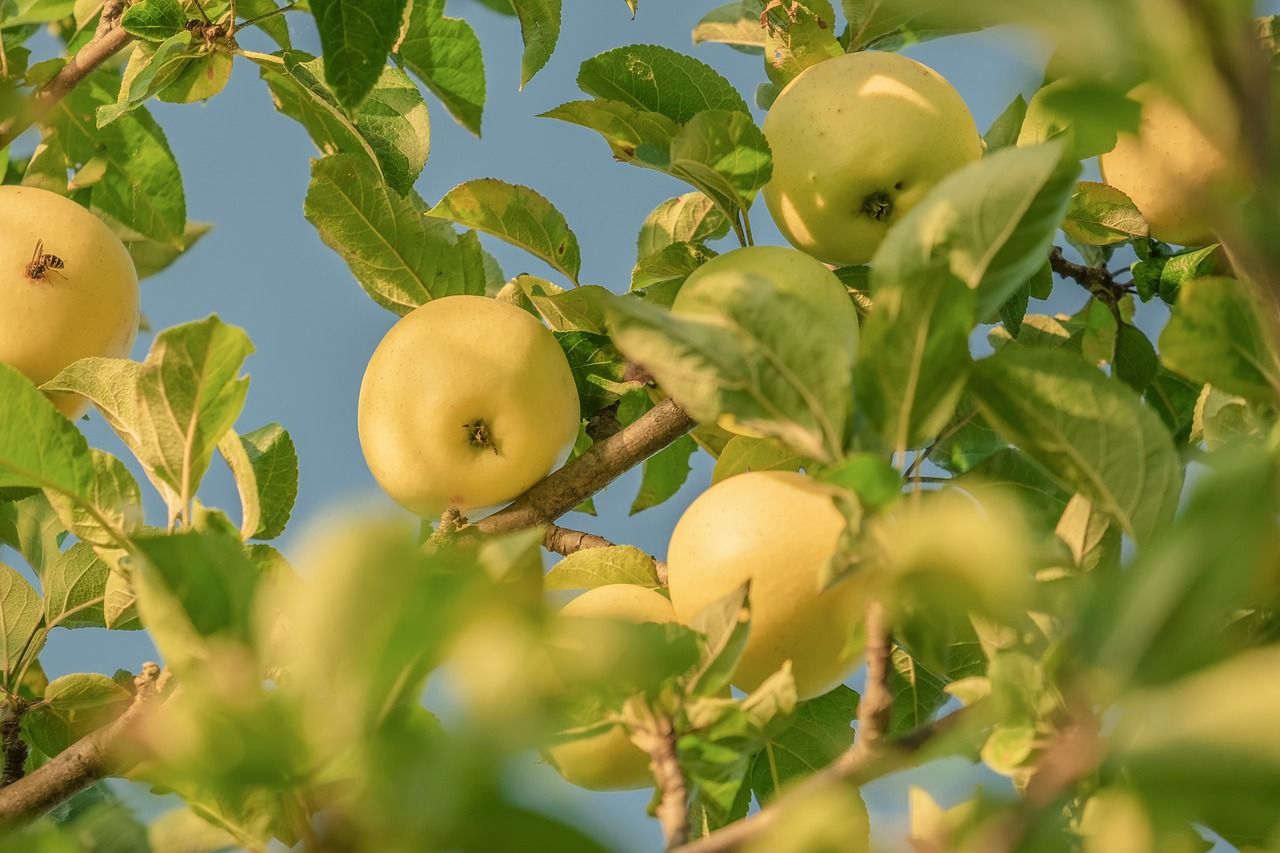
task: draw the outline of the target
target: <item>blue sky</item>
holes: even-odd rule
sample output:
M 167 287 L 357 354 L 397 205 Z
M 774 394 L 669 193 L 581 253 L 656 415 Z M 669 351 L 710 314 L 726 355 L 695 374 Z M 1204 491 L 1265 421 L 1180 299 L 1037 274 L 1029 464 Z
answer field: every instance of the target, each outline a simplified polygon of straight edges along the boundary
M 341 260 L 323 245 L 301 214 L 314 148 L 300 127 L 276 112 L 252 65 L 238 60 L 229 88 L 205 106 L 151 105 L 184 171 L 190 218 L 215 222 L 215 230 L 173 268 L 143 284 L 143 309 L 156 330 L 215 313 L 248 330 L 258 349 L 247 365 L 253 384 L 239 427 L 243 432 L 276 420 L 289 429 L 297 444 L 302 469 L 301 494 L 283 548 L 288 553 L 310 525 L 353 504 L 390 507 L 373 482 L 363 462 L 356 436 L 356 398 L 367 358 L 396 318 L 366 298 Z M 488 90 L 482 140 L 455 125 L 439 103 L 428 97 L 432 127 L 430 160 L 416 187 L 431 202 L 462 180 L 491 176 L 532 186 L 552 200 L 567 217 L 582 246 L 582 281 L 624 290 L 635 258 L 635 235 L 648 210 L 687 188 L 664 175 L 615 163 L 601 140 L 590 131 L 534 116 L 580 94 L 574 82 L 579 62 L 604 50 L 627 43 L 655 43 L 686 51 L 716 66 L 752 101 L 755 86 L 764 79 L 760 58 L 715 45 L 691 47 L 691 27 L 715 2 L 644 0 L 634 21 L 622 0 L 569 0 L 558 53 L 523 92 L 518 91 L 520 47 L 518 25 L 472 1 L 451 0 L 448 12 L 470 19 L 483 44 Z M 1017 93 L 1031 94 L 1040 80 L 1043 55 L 1035 46 L 1000 33 L 952 37 L 905 51 L 943 73 L 964 96 L 983 130 Z M 643 815 L 648 793 L 592 794 L 576 791 L 530 760 L 513 768 L 513 789 L 526 801 L 569 813 L 621 850 L 654 850 L 661 846 L 656 823 Z M 627 518 L 639 477 L 625 476 L 598 501 L 599 518 L 572 517 L 566 522 L 663 555 L 671 528 L 687 503 L 709 484 L 710 463 L 698 457 L 686 488 L 666 505 Z M 133 667 L 154 654 L 141 634 L 57 631 L 43 657 L 48 674 Z M 878 836 L 895 847 L 904 833 L 905 782 L 899 777 L 866 790 Z M 945 800 L 956 800 L 974 771 L 958 761 L 915 777 Z M 524 271 L 550 275 L 536 260 L 494 241 L 486 242 L 509 276 Z M 238 505 L 228 476 L 216 464 L 205 491 L 205 502 L 234 509 Z M 760 204 L 753 222 L 758 243 L 783 244 Z M 92 444 L 121 451 L 97 416 L 84 426 Z M 1084 302 L 1084 294 L 1064 287 L 1052 310 L 1072 310 Z M 316 39 L 293 18 L 297 46 L 318 53 Z M 1143 325 L 1158 327 L 1163 315 L 1155 309 Z M 134 355 L 141 358 L 151 340 L 144 335 Z M 244 46 L 269 50 L 246 35 Z

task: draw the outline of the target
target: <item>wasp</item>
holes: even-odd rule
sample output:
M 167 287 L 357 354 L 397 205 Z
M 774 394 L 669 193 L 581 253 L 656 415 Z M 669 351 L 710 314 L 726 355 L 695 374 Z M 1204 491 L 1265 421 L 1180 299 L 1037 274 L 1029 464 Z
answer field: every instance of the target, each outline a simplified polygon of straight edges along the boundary
M 49 273 L 54 273 L 64 278 L 66 277 L 61 271 L 65 266 L 63 259 L 53 254 L 44 252 L 44 243 L 41 238 L 36 243 L 32 258 L 26 268 L 26 275 L 34 281 L 40 281 Z

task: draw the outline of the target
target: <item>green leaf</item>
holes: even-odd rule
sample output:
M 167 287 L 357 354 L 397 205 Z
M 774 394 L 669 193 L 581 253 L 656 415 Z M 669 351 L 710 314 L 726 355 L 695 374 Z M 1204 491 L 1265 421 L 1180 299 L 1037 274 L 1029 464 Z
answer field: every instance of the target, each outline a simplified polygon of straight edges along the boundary
M 178 104 L 194 103 L 207 100 L 221 92 L 229 82 L 234 65 L 234 56 L 230 51 L 220 49 L 216 46 L 198 48 L 180 67 L 174 80 L 168 85 L 158 91 L 157 96 L 161 101 Z
M 770 470 L 797 471 L 806 463 L 804 458 L 776 440 L 767 438 L 761 439 L 738 435 L 729 439 L 717 458 L 712 477 L 713 484 L 738 474 L 753 471 L 766 471 Z
M 1035 93 L 1030 102 L 1019 139 L 1019 145 L 1037 144 L 1059 137 L 1069 145 L 1072 159 L 1085 160 L 1108 152 L 1116 147 L 1118 131 L 1137 132 L 1140 114 L 1139 104 L 1108 84 L 1082 78 L 1064 77 L 1049 83 Z
M 142 0 L 129 5 L 125 10 L 120 23 L 125 30 L 136 37 L 149 41 L 161 42 L 183 30 L 186 19 L 178 0 Z
M 40 624 L 43 610 L 39 596 L 33 587 L 15 570 L 0 562 L 0 661 L 3 665 L 3 684 L 8 690 L 22 661 L 33 658 L 38 649 L 28 648 Z
M 585 61 L 580 68 L 577 81 L 582 90 L 595 97 L 623 102 L 641 110 L 661 113 L 676 122 L 685 123 L 704 110 L 724 110 L 750 113 L 746 102 L 725 78 L 705 63 L 664 47 L 649 45 L 633 45 L 610 50 Z
M 1159 366 L 1155 348 L 1143 332 L 1134 326 L 1126 323 L 1120 326 L 1117 333 L 1112 361 L 1113 374 L 1138 392 L 1143 393 L 1154 378 Z
M 1005 327 L 1014 338 L 1018 337 L 1029 306 L 1030 294 L 1030 283 L 1028 283 L 1011 297 L 1000 309 L 1000 318 Z
M 1004 445 L 1002 441 L 1000 448 L 971 467 L 956 479 L 955 485 L 963 487 L 978 497 L 988 490 L 995 490 L 997 499 L 1014 494 L 1019 499 L 1035 529 L 1048 530 L 1055 525 L 1072 496 L 1056 479 L 1018 450 Z
M 1074 491 L 1082 493 L 1113 518 L 1142 546 L 1173 517 L 1182 485 L 1182 468 L 1167 430 L 1156 415 L 1128 387 L 1113 381 L 1069 351 L 1009 347 L 976 364 L 970 382 L 974 400 L 984 418 L 1003 436 Z
M 675 243 L 700 243 L 726 236 L 729 229 L 729 222 L 721 209 L 716 206 L 713 200 L 703 193 L 691 192 L 665 201 L 646 216 L 637 238 L 637 260 L 643 259 Z
M 243 436 L 237 435 L 234 430 L 228 430 L 218 444 L 218 448 L 231 469 L 240 495 L 242 510 L 241 538 L 272 539 L 284 532 L 298 493 L 298 462 L 292 437 L 278 424 L 270 424 Z
M 540 69 L 544 67 L 554 52 L 561 28 L 561 0 L 510 0 L 520 22 L 524 50 L 521 61 L 521 90 Z
M 181 806 L 157 816 L 147 827 L 147 839 L 151 853 L 220 853 L 238 848 L 241 844 L 231 833 L 211 823 L 189 806 Z
M 91 545 L 109 562 L 116 562 L 122 557 L 124 544 L 120 538 L 130 536 L 141 525 L 143 514 L 140 490 L 132 475 L 119 459 L 94 447 L 91 451 L 93 470 L 93 480 L 79 496 L 69 496 L 52 489 L 46 490 L 46 496 L 66 529 L 80 540 Z
M 902 647 L 894 646 L 891 655 L 891 666 L 889 676 L 889 687 L 892 698 L 889 728 L 889 734 L 900 734 L 911 731 L 929 722 L 937 711 L 949 698 L 945 692 L 946 681 L 920 664 Z
M 446 0 L 414 0 L 405 32 L 398 49 L 406 67 L 436 95 L 455 119 L 474 135 L 479 136 L 486 93 L 483 59 L 480 42 L 471 26 L 465 20 L 444 16 Z
M 633 297 L 616 297 L 608 303 L 609 330 L 621 352 L 648 369 L 663 388 L 701 422 L 710 424 L 726 413 L 746 428 L 781 439 L 801 453 L 821 460 L 840 456 L 845 423 L 849 413 L 848 388 L 856 336 L 854 311 L 833 281 L 832 293 L 790 290 L 785 283 L 760 276 L 732 276 L 717 282 L 715 290 L 704 288 L 693 297 L 685 314 L 677 315 Z
M 705 14 L 695 26 L 692 32 L 692 44 L 715 43 L 725 44 L 743 51 L 758 54 L 763 52 L 765 41 L 764 31 L 760 24 L 760 15 L 764 7 L 762 0 L 735 0 L 716 7 Z
M 111 427 L 137 456 L 142 446 L 138 422 L 137 384 L 141 369 L 140 363 L 127 359 L 89 357 L 75 361 L 66 367 L 56 376 L 41 386 L 43 390 L 80 394 L 91 402 Z
M 1113 744 L 1126 778 L 1145 798 L 1174 814 L 1190 816 L 1227 838 L 1237 849 L 1262 848 L 1279 828 L 1275 811 L 1250 794 L 1280 790 L 1280 756 L 1274 746 L 1270 723 L 1280 711 L 1280 690 L 1271 674 L 1280 663 L 1280 648 L 1270 646 L 1244 652 L 1215 666 L 1159 690 L 1136 692 L 1123 701 L 1115 716 L 1117 724 Z
M 1027 110 L 1027 102 L 1019 93 L 995 120 L 983 137 L 988 153 L 1016 144 Z
M 625 383 L 625 362 L 607 336 L 578 331 L 555 333 L 558 342 L 565 353 L 577 388 L 583 415 L 591 415 L 616 401 Z
M 326 59 L 326 79 L 339 101 L 348 111 L 354 112 L 373 88 L 381 74 L 391 47 L 399 33 L 406 0 L 311 0 L 311 8 L 319 34 L 323 54 Z
M 41 583 L 44 590 L 44 619 L 47 628 L 61 627 L 69 629 L 90 627 L 105 628 L 104 604 L 109 567 L 88 543 L 79 542 L 58 556 L 49 570 L 41 574 Z
M 544 588 L 548 590 L 568 590 L 587 589 L 610 584 L 631 584 L 657 590 L 662 585 L 657 576 L 653 558 L 633 546 L 620 545 L 608 547 L 583 549 L 567 556 L 554 565 L 544 578 Z
M 249 379 L 239 375 L 245 360 L 254 347 L 243 329 L 227 325 L 215 316 L 171 328 L 157 336 L 138 376 L 138 420 L 144 461 L 172 492 L 171 511 L 187 512 L 187 505 L 194 496 L 217 444 L 238 417 L 248 391 Z
M 849 53 L 868 49 L 895 50 L 908 45 L 957 33 L 972 31 L 978 27 L 977 22 L 988 16 L 983 14 L 971 13 L 976 22 L 971 25 L 962 24 L 958 17 L 943 7 L 942 11 L 930 10 L 926 4 L 905 3 L 887 3 L 882 0 L 841 0 L 847 26 L 843 40 Z
M 1088 245 L 1111 245 L 1137 238 L 1148 237 L 1147 223 L 1131 200 L 1123 192 L 1106 184 L 1081 181 L 1072 196 L 1062 228 L 1073 240 Z
M 914 274 L 910 280 L 890 280 L 875 288 L 875 305 L 863 329 L 859 360 L 855 373 L 858 398 L 863 415 L 895 452 L 912 449 L 931 439 L 951 417 L 964 387 L 972 360 L 969 351 L 969 334 L 976 322 L 974 292 L 945 270 L 934 269 Z M 873 267 L 875 280 L 880 267 Z
M 342 109 L 335 96 L 324 83 L 324 62 L 300 51 L 287 51 L 281 54 L 281 64 L 260 61 L 260 73 L 270 90 L 277 109 L 298 121 L 306 128 L 317 148 L 326 154 L 362 154 L 376 162 L 386 181 L 401 195 L 408 194 L 427 161 L 430 135 L 427 108 L 417 88 L 404 72 L 392 67 L 384 67 L 357 115 L 352 119 Z
M 252 599 L 262 573 L 246 558 L 238 539 L 220 534 L 189 532 L 173 535 L 140 536 L 135 541 L 140 558 L 135 571 L 140 615 L 168 666 L 178 671 L 208 655 L 203 641 L 215 637 L 248 642 L 252 629 Z
M 119 94 L 115 103 L 102 106 L 96 110 L 96 126 L 101 129 L 129 112 L 173 82 L 188 60 L 193 37 L 190 32 L 179 28 L 178 32 L 157 45 L 138 43 L 132 51 L 121 80 Z
M 180 171 L 162 130 L 143 107 L 138 107 L 105 128 L 98 128 L 94 117 L 98 107 L 116 102 L 119 78 L 108 72 L 99 72 L 90 76 L 54 106 L 46 120 L 53 131 L 44 142 L 65 161 L 62 167 L 77 170 L 95 158 L 106 158 L 106 169 L 102 177 L 89 190 L 89 207 L 145 237 L 164 242 L 176 242 L 182 240 L 186 224 L 186 206 Z
M 42 575 L 58 560 L 60 543 L 65 532 L 63 525 L 44 494 L 37 489 L 26 490 L 6 489 L 9 494 L 17 493 L 11 501 L 7 495 L 0 504 L 0 545 L 7 545 L 17 551 L 37 574 Z
M 187 221 L 182 237 L 170 241 L 162 242 L 150 239 L 122 228 L 118 233 L 132 257 L 139 279 L 144 279 L 160 272 L 167 268 L 180 256 L 191 248 L 214 227 L 211 223 L 192 221 Z
M 1280 364 L 1275 353 L 1269 346 L 1261 320 L 1264 309 L 1245 283 L 1230 278 L 1202 278 L 1183 284 L 1171 319 L 1159 337 L 1162 361 L 1168 368 L 1198 383 L 1206 383 L 1256 402 L 1275 405 L 1280 399 Z
M 751 786 L 759 803 L 763 806 L 773 799 L 778 786 L 807 776 L 827 766 L 852 745 L 854 738 L 852 723 L 856 716 L 859 699 L 859 694 L 846 686 L 841 685 L 822 696 L 797 704 L 786 728 L 770 739 L 752 761 L 750 773 Z
M 1107 515 L 1097 510 L 1090 501 L 1079 494 L 1071 496 L 1054 528 L 1054 535 L 1068 547 L 1074 567 L 1082 571 L 1092 571 L 1105 561 L 1111 568 L 1119 565 L 1121 543 L 1117 529 Z
M 715 252 L 698 243 L 681 242 L 671 244 L 639 260 L 632 271 L 630 289 L 640 297 L 654 303 L 670 306 L 683 282 L 697 268 L 716 256 Z
M 625 102 L 597 99 L 568 102 L 543 113 L 539 117 L 552 118 L 596 131 L 607 141 L 614 156 L 620 161 L 646 165 L 644 161 L 637 159 L 637 150 L 646 146 L 666 152 L 679 129 L 679 125 L 661 113 L 640 110 Z
M 423 216 L 412 200 L 402 198 L 383 181 L 375 165 L 360 155 L 338 154 L 315 162 L 304 208 L 305 216 L 316 228 L 324 242 L 342 256 L 360 284 L 376 303 L 402 316 L 427 301 L 449 295 L 485 293 L 485 275 L 478 241 L 458 236 L 444 224 Z
M 691 437 L 684 435 L 644 461 L 642 468 L 642 481 L 630 509 L 632 515 L 663 503 L 673 496 L 687 480 L 690 470 L 689 459 L 697 449 L 697 445 Z
M 511 184 L 495 179 L 476 179 L 454 187 L 428 212 L 430 216 L 449 220 L 493 235 L 534 255 L 561 272 L 576 284 L 581 262 L 577 239 L 560 212 L 545 198 L 530 188 Z
M 133 699 L 130 692 L 107 676 L 93 673 L 78 673 L 57 678 L 48 685 L 42 701 L 32 709 L 24 719 L 24 728 L 35 747 L 48 756 L 55 756 L 81 738 L 119 716 Z
M 924 268 L 944 268 L 977 293 L 976 317 L 989 317 L 1042 268 L 1070 199 L 1080 165 L 1062 162 L 1062 145 L 1051 143 L 1024 148 L 1005 148 L 946 177 L 888 234 L 878 250 L 873 263 L 873 286 L 878 304 L 882 287 L 892 284 L 902 287 Z
M 749 209 L 759 189 L 767 183 L 772 171 L 771 153 L 763 133 L 747 113 L 724 110 L 705 110 L 692 117 L 672 140 L 668 152 L 645 148 L 637 152 L 643 161 L 688 182 L 712 199 L 732 220 L 738 209 Z
M 844 51 L 836 37 L 834 11 L 829 0 L 805 0 L 786 7 L 772 7 L 768 13 L 764 46 L 765 70 L 770 80 L 779 86 L 784 86 L 806 69 L 822 61 L 843 55 Z
M 1189 441 L 1197 401 L 1203 387 L 1201 383 L 1195 383 L 1160 365 L 1144 396 L 1145 401 L 1154 409 L 1164 422 L 1173 436 L 1176 445 L 1184 445 Z
M 579 330 L 597 334 L 605 334 L 605 322 L 603 304 L 610 291 L 598 285 L 587 285 L 564 291 L 534 276 L 523 274 L 513 280 L 525 294 L 537 312 L 554 332 Z
M 0 487 L 33 486 L 76 497 L 84 495 L 90 489 L 94 475 L 92 458 L 83 435 L 55 409 L 52 403 L 26 377 L 7 365 L 0 363 L 0 399 L 4 400 L 4 418 L 0 420 Z

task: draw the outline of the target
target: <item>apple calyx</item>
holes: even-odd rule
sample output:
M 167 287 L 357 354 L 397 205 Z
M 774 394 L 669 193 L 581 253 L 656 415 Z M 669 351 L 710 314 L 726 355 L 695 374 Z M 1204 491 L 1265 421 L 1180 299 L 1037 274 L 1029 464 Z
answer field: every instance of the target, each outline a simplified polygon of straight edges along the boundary
M 491 450 L 496 455 L 501 455 L 490 431 L 490 427 L 484 419 L 478 418 L 463 425 L 468 434 L 468 439 L 471 445 L 478 448 Z
M 861 208 L 862 212 L 879 222 L 885 222 L 892 216 L 894 209 L 893 197 L 886 191 L 880 190 L 868 194 L 864 199 Z

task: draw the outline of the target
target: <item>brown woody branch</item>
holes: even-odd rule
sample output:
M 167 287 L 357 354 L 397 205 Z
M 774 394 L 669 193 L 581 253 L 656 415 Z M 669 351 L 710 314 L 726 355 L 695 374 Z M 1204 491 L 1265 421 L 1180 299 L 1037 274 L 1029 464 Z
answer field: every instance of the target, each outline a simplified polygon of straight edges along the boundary
M 505 533 L 550 523 L 598 492 L 623 473 L 662 449 L 692 429 L 695 423 L 672 399 L 661 402 L 634 422 L 613 435 L 595 444 L 584 453 L 538 483 L 506 508 L 475 523 L 474 528 L 484 534 Z
M 789 789 L 770 805 L 754 815 L 728 825 L 698 840 L 675 849 L 672 853 L 728 853 L 739 850 L 778 822 L 781 816 L 795 804 L 803 803 L 828 786 L 839 784 L 860 786 L 892 773 L 917 765 L 932 754 L 931 748 L 937 746 L 952 735 L 970 736 L 990 725 L 990 704 L 983 700 L 900 736 L 872 741 L 859 738 L 855 745 L 826 767 Z
M 119 25 L 125 4 L 120 0 L 105 0 L 98 27 L 93 38 L 78 51 L 57 74 L 36 92 L 25 110 L 0 123 L 0 149 L 5 148 L 32 125 L 43 117 L 81 82 L 108 59 L 132 42 L 133 37 Z
M 1062 248 L 1054 245 L 1050 255 L 1050 264 L 1053 272 L 1064 278 L 1073 280 L 1091 292 L 1096 294 L 1099 290 L 1112 291 L 1119 287 L 1110 271 L 1103 267 L 1092 267 L 1070 261 L 1064 256 Z
M 892 705 L 892 695 L 889 685 L 891 666 L 892 643 L 887 608 L 880 599 L 872 599 L 867 606 L 865 621 L 867 672 L 866 686 L 858 704 L 858 738 L 867 748 L 878 741 L 888 732 Z
M 112 723 L 84 737 L 28 775 L 0 789 L 0 829 L 11 829 L 25 824 L 99 780 L 122 771 L 136 762 L 138 746 L 134 734 L 139 723 L 155 704 L 163 689 L 167 674 L 154 663 L 147 663 L 135 679 L 136 695 L 128 709 Z
M 689 829 L 688 802 L 688 787 L 676 752 L 676 734 L 673 719 L 662 714 L 653 716 L 650 724 L 646 729 L 635 732 L 633 736 L 639 746 L 650 755 L 650 768 L 661 794 L 656 810 L 656 815 L 663 830 L 667 848 L 671 849 L 687 843 Z

